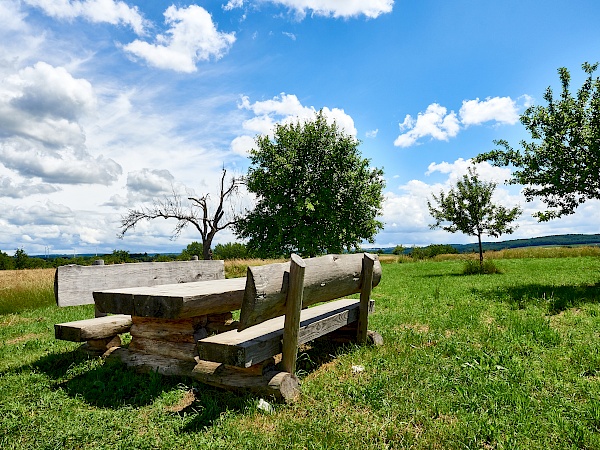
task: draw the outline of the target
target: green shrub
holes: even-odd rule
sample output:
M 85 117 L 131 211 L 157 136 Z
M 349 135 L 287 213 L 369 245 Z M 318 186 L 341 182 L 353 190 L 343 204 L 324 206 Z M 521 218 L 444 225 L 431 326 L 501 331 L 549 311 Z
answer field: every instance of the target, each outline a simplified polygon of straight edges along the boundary
M 401 245 L 395 245 L 397 246 L 393 249 L 392 254 L 397 255 L 403 255 L 405 251 L 405 248 Z
M 463 268 L 463 275 L 486 274 L 497 274 L 501 273 L 501 272 L 494 263 L 493 261 L 489 260 L 484 260 L 482 265 L 478 260 L 467 260 Z

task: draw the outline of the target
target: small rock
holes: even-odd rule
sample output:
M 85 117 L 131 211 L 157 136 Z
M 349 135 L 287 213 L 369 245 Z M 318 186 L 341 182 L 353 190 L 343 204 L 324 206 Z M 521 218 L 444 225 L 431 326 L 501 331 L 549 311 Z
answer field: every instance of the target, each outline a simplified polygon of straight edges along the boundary
M 261 398 L 258 403 L 257 408 L 268 413 L 273 413 L 274 411 L 274 409 L 272 405 L 263 399 Z

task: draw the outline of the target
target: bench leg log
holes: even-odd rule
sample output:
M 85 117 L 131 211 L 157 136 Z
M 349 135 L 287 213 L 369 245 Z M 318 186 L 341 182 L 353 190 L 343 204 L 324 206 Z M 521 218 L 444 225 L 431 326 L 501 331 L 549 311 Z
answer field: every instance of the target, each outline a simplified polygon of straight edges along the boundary
M 80 350 L 93 355 L 100 356 L 104 354 L 112 348 L 121 346 L 121 339 L 119 335 L 111 337 L 98 339 L 90 339 L 79 348 Z
M 297 398 L 300 392 L 300 382 L 296 376 L 288 372 L 275 370 L 273 364 L 259 364 L 247 368 L 243 368 L 207 361 L 200 360 L 192 372 L 192 377 L 206 384 L 224 389 L 245 392 L 250 392 L 267 397 L 272 397 L 289 402 Z
M 194 361 L 174 359 L 158 355 L 154 355 L 132 352 L 125 348 L 115 348 L 106 354 L 108 359 L 117 360 L 140 373 L 156 372 L 166 376 L 179 376 L 190 377 L 206 384 L 224 389 L 245 392 L 249 392 L 267 397 L 272 397 L 289 402 L 297 398 L 300 392 L 300 384 L 298 378 L 290 373 L 276 370 L 273 359 L 247 368 L 232 367 L 224 364 L 200 360 Z

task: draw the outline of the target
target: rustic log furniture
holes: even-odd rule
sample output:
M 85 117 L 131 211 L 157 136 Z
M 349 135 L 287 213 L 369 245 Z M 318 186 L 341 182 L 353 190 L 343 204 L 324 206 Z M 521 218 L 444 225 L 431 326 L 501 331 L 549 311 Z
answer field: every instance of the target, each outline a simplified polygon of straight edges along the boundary
M 144 287 L 100 290 L 92 293 L 97 307 L 100 312 L 131 315 L 133 324 L 130 331 L 132 339 L 128 348 L 115 349 L 111 354 L 127 365 L 141 371 L 156 371 L 163 374 L 190 376 L 208 384 L 226 388 L 247 390 L 290 400 L 299 393 L 299 383 L 295 374 L 297 346 L 354 323 L 356 340 L 362 343 L 368 340 L 368 315 L 372 308 L 370 290 L 380 282 L 381 266 L 375 255 L 332 255 L 304 260 L 293 254 L 290 262 L 249 267 L 246 278 L 239 278 Z M 360 300 L 337 299 L 360 292 Z M 239 321 L 233 321 L 231 312 L 241 308 Z M 381 339 L 376 333 L 370 333 L 372 340 L 379 343 Z M 280 369 L 274 364 L 281 359 Z M 305 309 L 317 303 L 324 304 Z

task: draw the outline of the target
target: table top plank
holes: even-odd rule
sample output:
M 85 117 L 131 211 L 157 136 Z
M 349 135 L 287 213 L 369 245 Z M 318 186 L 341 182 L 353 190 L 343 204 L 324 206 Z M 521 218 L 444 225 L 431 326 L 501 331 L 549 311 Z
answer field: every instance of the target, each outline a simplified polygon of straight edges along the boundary
M 129 288 L 111 289 L 93 292 L 93 296 L 97 307 L 102 313 L 127 314 L 134 316 L 174 319 L 222 313 L 240 309 L 243 299 L 246 281 L 246 277 L 227 279 Z

